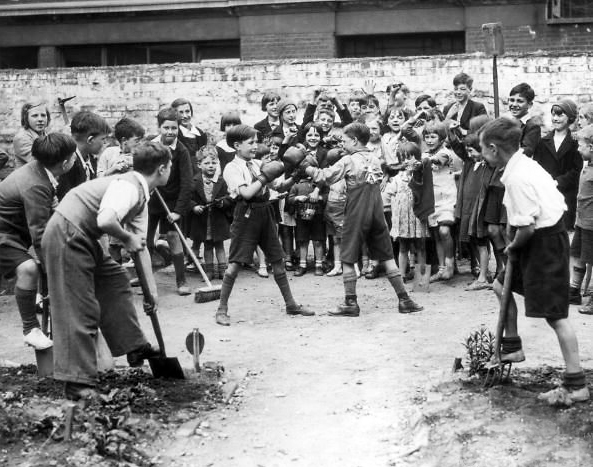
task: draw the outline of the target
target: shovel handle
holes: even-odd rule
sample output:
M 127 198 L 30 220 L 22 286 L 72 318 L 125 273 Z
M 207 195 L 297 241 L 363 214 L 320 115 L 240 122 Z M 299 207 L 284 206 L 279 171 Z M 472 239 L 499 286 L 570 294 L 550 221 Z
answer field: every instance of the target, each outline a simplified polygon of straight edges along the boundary
M 501 345 L 508 309 L 512 294 L 512 290 L 511 288 L 512 284 L 513 264 L 510 259 L 507 259 L 505 270 L 505 275 L 501 297 L 498 321 L 496 331 L 494 349 L 494 355 L 496 362 L 500 362 L 500 357 Z
M 178 222 L 172 222 L 183 244 L 194 264 L 199 271 L 202 277 L 206 283 L 208 288 L 212 288 L 212 285 L 201 265 L 194 253 L 188 242 L 177 223 Z M 167 215 L 167 216 L 171 216 L 171 211 L 170 211 L 158 189 L 155 189 L 154 192 L 159 200 Z

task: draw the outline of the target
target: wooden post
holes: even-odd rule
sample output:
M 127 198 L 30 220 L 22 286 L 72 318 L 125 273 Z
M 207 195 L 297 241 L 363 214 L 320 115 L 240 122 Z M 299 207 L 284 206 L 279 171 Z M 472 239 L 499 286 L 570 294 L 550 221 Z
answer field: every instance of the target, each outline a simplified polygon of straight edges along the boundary
M 484 36 L 485 53 L 493 56 L 493 77 L 494 99 L 494 106 L 495 118 L 499 118 L 499 95 L 498 84 L 497 61 L 497 57 L 504 54 L 504 39 L 502 33 L 502 23 L 498 22 L 499 23 L 487 23 L 482 25 L 482 29 Z

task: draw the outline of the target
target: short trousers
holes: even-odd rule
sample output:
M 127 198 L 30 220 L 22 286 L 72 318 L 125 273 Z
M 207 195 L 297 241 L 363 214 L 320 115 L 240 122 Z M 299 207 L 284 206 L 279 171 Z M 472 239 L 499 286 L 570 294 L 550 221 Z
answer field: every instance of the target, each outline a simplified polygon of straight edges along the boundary
M 231 240 L 228 259 L 229 263 L 233 262 L 250 264 L 257 246 L 260 246 L 269 262 L 274 263 L 284 258 L 284 253 L 278 237 L 278 228 L 274 215 L 273 208 L 269 202 L 261 203 L 252 203 L 238 202 L 235 207 L 233 221 L 230 228 Z
M 332 236 L 336 238 L 342 238 L 343 233 L 344 217 L 345 201 L 341 202 L 328 202 L 326 205 L 324 215 L 326 223 L 326 233 L 328 236 Z
M 583 229 L 579 226 L 575 226 L 574 235 L 570 247 L 570 256 L 573 257 L 578 258 L 582 261 L 589 264 L 593 264 L 593 230 Z
M 154 223 L 154 224 L 158 223 L 158 230 L 160 234 L 166 234 L 172 231 L 176 231 L 174 225 L 168 221 L 166 214 L 150 214 L 149 217 L 150 218 L 149 223 Z M 184 217 L 178 221 L 178 225 L 185 226 Z
M 326 232 L 324 218 L 320 215 L 310 220 L 296 219 L 295 240 L 298 243 L 313 241 L 317 241 L 324 242 L 326 238 Z
M 553 320 L 567 318 L 569 309 L 569 284 L 570 280 L 569 267 L 569 244 L 568 237 L 562 219 L 554 226 L 537 230 L 528 242 L 519 252 L 518 260 L 513 263 L 512 286 L 512 291 L 525 296 L 525 313 L 527 317 L 542 318 Z M 496 281 L 504 283 L 505 271 L 498 274 Z
M 34 259 L 27 251 L 9 246 L 5 245 L 0 245 L 0 277 L 12 278 L 16 273 L 16 268 L 21 264 L 26 261 Z
M 484 215 L 484 223 L 489 224 L 507 224 L 507 219 L 506 210 L 503 204 L 504 191 L 504 187 L 490 186 L 487 191 Z

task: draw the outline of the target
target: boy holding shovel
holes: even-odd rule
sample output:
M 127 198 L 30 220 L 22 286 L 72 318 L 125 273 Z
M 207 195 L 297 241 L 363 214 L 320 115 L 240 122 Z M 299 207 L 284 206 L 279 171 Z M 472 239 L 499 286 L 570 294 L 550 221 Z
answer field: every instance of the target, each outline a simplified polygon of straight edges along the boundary
M 513 265 L 511 290 L 525 296 L 526 317 L 544 318 L 557 336 L 566 367 L 562 386 L 541 394 L 537 397 L 553 405 L 584 401 L 589 400 L 589 391 L 586 384 L 585 375 L 581 367 L 576 334 L 568 319 L 569 255 L 568 237 L 563 221 L 566 204 L 553 179 L 539 164 L 526 156 L 520 148 L 521 128 L 516 122 L 506 118 L 498 118 L 484 126 L 479 135 L 483 158 L 492 166 L 505 168 L 501 181 L 505 187 L 503 202 L 507 210 L 508 222 L 515 232 L 505 251 Z M 504 325 L 500 363 L 522 362 L 525 358 L 517 327 L 517 306 L 511 295 Z M 494 291 L 500 298 L 505 275 L 503 271 L 494 282 Z
M 130 253 L 138 253 L 142 263 L 151 264 L 145 244 L 148 219 L 147 202 L 153 189 L 167 183 L 171 169 L 171 154 L 167 147 L 155 142 L 144 142 L 133 150 L 133 171 L 108 177 L 99 178 L 82 184 L 68 192 L 49 221 L 42 238 L 41 247 L 47 270 L 49 292 L 52 302 L 52 313 L 54 336 L 54 378 L 65 382 L 65 396 L 74 400 L 93 396 L 97 377 L 96 345 L 94 337 L 100 328 L 113 356 L 127 355 L 129 366 L 141 366 L 145 359 L 160 356 L 160 352 L 149 344 L 139 325 L 128 276 L 124 268 L 104 253 L 99 240 L 104 232 L 119 239 Z M 148 282 L 153 296 L 156 300 L 156 288 L 152 274 L 148 272 Z

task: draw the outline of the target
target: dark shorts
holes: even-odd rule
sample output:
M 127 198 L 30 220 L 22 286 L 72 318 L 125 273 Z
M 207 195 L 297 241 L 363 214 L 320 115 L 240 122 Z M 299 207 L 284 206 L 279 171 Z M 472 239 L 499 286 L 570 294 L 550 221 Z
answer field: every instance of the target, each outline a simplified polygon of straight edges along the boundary
M 297 243 L 313 241 L 318 241 L 322 242 L 325 241 L 326 235 L 325 223 L 323 217 L 321 216 L 315 216 L 313 219 L 309 220 L 296 219 L 295 240 Z
M 278 236 L 278 230 L 272 205 L 268 202 L 262 203 L 250 203 L 238 202 L 235 208 L 233 221 L 231 225 L 231 240 L 228 261 L 233 262 L 250 264 L 253 260 L 253 254 L 259 244 L 269 262 L 273 263 L 282 260 L 284 255 Z
M 326 223 L 326 231 L 327 235 L 335 237 L 341 239 L 343 234 L 344 214 L 345 202 L 328 202 L 326 205 L 324 215 Z
M 526 245 L 520 251 L 518 261 L 513 263 L 512 287 L 513 292 L 523 295 L 525 299 L 525 311 L 527 317 L 544 318 L 552 320 L 567 318 L 569 307 L 569 284 L 570 280 L 569 267 L 569 240 L 562 220 L 555 226 L 543 229 L 538 229 Z M 504 284 L 504 271 L 497 276 L 497 281 Z
M 393 248 L 383 209 L 383 204 L 378 186 L 365 185 L 350 192 L 345 211 L 345 217 L 341 249 L 341 256 L 342 262 L 352 264 L 358 261 L 364 242 L 367 246 L 369 258 L 378 261 L 386 261 L 394 258 Z
M 583 229 L 575 225 L 574 235 L 570 247 L 570 257 L 578 258 L 585 263 L 593 264 L 593 230 Z
M 16 272 L 16 268 L 21 264 L 26 261 L 34 259 L 27 251 L 9 246 L 4 245 L 0 245 L 0 277 L 13 278 Z
M 507 219 L 506 210 L 503 204 L 504 191 L 504 187 L 493 186 L 489 186 L 487 191 L 484 214 L 484 223 L 489 224 L 507 224 Z

